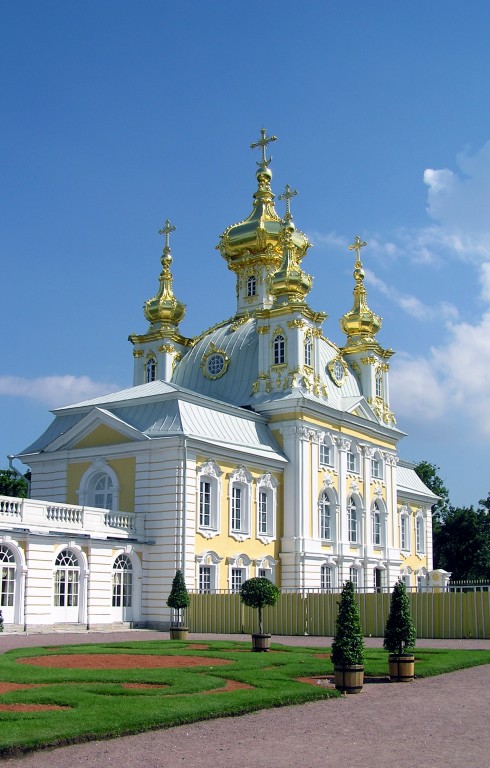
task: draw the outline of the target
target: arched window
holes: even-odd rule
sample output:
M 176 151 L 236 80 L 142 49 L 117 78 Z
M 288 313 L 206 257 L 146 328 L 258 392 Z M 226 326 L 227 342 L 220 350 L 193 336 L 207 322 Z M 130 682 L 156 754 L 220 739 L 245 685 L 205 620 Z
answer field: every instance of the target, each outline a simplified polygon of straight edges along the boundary
M 375 386 L 376 386 L 375 392 L 377 397 L 381 398 L 383 394 L 383 385 L 382 374 L 379 370 L 376 374 Z
M 79 579 L 80 569 L 78 560 L 74 553 L 69 550 L 64 550 L 57 555 L 55 562 L 54 583 L 54 605 L 58 607 L 72 608 L 78 606 L 79 592 Z
M 157 364 L 156 360 L 154 356 L 150 356 L 147 360 L 145 366 L 145 383 L 149 383 L 155 381 L 156 379 Z
M 106 474 L 102 474 L 94 481 L 94 496 L 93 505 L 98 508 L 113 510 L 113 485 L 112 478 Z
M 310 335 L 308 334 L 305 339 L 304 346 L 304 365 L 311 367 L 312 361 L 311 363 L 312 357 L 312 340 Z
M 348 501 L 347 506 L 348 530 L 348 539 L 350 543 L 358 543 L 359 539 L 359 528 L 358 511 L 355 499 L 351 496 Z
M 424 521 L 422 516 L 418 515 L 416 518 L 416 551 L 419 553 L 425 553 L 425 540 Z
M 285 362 L 285 336 L 279 333 L 274 337 L 273 344 L 273 359 L 275 365 L 284 364 Z
M 373 505 L 372 512 L 372 528 L 373 546 L 381 546 L 383 537 L 382 534 L 382 514 L 378 504 L 379 503 L 375 501 Z
M 256 295 L 256 276 L 252 275 L 248 277 L 247 282 L 247 297 L 252 297 Z
M 320 501 L 320 538 L 323 540 L 332 540 L 332 516 L 330 499 L 326 491 L 324 491 L 321 496 Z
M 14 599 L 16 566 L 14 554 L 10 548 L 4 545 L 0 545 L 0 572 L 1 576 L 0 589 L 0 608 L 14 607 Z
M 112 606 L 116 608 L 128 608 L 132 607 L 133 589 L 133 567 L 130 559 L 125 553 L 117 556 L 113 566 L 112 581 Z

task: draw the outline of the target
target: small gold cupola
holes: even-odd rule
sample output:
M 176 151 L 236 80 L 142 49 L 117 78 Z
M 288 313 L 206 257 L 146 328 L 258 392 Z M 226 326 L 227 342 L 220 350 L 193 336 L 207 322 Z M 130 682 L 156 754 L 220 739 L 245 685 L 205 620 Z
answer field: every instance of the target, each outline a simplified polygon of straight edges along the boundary
M 253 196 L 253 210 L 247 218 L 230 226 L 223 232 L 217 247 L 228 264 L 228 268 L 237 275 L 237 317 L 272 307 L 272 298 L 267 289 L 269 277 L 280 268 L 283 258 L 283 223 L 275 208 L 274 201 L 275 197 L 271 189 L 272 172 L 269 167 L 272 158 L 267 156 L 267 148 L 270 143 L 276 140 L 276 136 L 267 136 L 266 129 L 261 129 L 261 138 L 250 145 L 252 149 L 260 149 L 261 155 L 256 174 L 258 186 Z M 290 238 L 296 250 L 296 262 L 301 261 L 310 246 L 309 238 L 294 227 Z
M 283 250 L 283 256 L 281 266 L 270 278 L 270 290 L 274 298 L 273 307 L 292 302 L 303 302 L 312 287 L 312 277 L 306 274 L 299 266 L 299 259 L 298 248 L 295 244 L 294 237 L 296 230 L 292 217 L 290 207 L 291 199 L 299 193 L 286 184 L 285 192 L 278 199 L 286 201 L 286 211 L 282 227 L 280 240 Z
M 376 333 L 382 328 L 382 319 L 368 307 L 366 298 L 367 294 L 364 285 L 364 271 L 360 256 L 361 249 L 368 244 L 356 236 L 353 244 L 348 249 L 356 251 L 356 260 L 353 274 L 356 284 L 353 292 L 354 298 L 353 308 L 340 319 L 340 327 L 347 337 L 345 351 L 362 347 L 366 349 L 380 346 L 375 337 Z
M 159 230 L 159 234 L 165 235 L 165 243 L 161 259 L 162 269 L 159 278 L 159 289 L 155 297 L 145 302 L 144 307 L 144 312 L 145 316 L 152 326 L 177 326 L 184 317 L 186 308 L 184 304 L 177 300 L 173 293 L 172 285 L 173 281 L 170 266 L 171 268 L 172 259 L 169 241 L 170 234 L 176 229 L 167 218 L 165 223 L 165 227 Z

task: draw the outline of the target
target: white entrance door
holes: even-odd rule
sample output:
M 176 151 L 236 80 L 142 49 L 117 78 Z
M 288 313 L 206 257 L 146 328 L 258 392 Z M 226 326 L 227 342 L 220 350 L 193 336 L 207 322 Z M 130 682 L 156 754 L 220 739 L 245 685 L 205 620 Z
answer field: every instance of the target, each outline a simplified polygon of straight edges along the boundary
M 114 563 L 112 577 L 112 615 L 113 621 L 119 622 L 123 621 L 128 622 L 133 620 L 133 570 L 130 558 L 126 555 L 121 554 L 116 559 Z
M 74 553 L 69 550 L 64 550 L 57 557 L 55 562 L 54 583 L 54 599 L 53 618 L 54 622 L 71 623 L 77 623 L 79 620 L 79 599 L 80 569 L 78 560 Z
M 0 608 L 4 623 L 14 623 L 16 578 L 16 565 L 14 555 L 11 549 L 4 545 L 0 545 Z

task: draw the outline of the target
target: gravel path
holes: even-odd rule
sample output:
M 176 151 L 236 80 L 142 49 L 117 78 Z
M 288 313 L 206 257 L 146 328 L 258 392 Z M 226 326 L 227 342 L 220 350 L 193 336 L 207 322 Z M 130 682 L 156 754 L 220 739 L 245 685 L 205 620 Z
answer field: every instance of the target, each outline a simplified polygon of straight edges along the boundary
M 99 741 L 42 752 L 2 761 L 5 766 L 35 768 L 128 768 L 142 765 L 146 768 L 181 765 L 187 768 L 226 768 L 238 766 L 246 768 L 406 768 L 410 765 L 421 765 L 433 768 L 490 768 L 490 734 L 486 723 L 490 706 L 490 664 L 405 684 L 365 684 L 362 694 L 272 710 L 265 710 L 245 716 L 215 720 L 106 741 Z M 0 652 L 16 647 L 137 639 L 165 639 L 167 634 L 143 631 L 104 633 L 4 635 L 0 638 Z M 421 641 L 418 646 L 473 648 L 490 648 L 490 641 Z M 275 637 L 274 641 L 286 644 L 319 646 L 330 645 L 331 638 L 295 638 Z M 209 635 L 193 634 L 191 640 L 212 639 Z M 368 638 L 365 645 L 380 645 L 380 639 Z M 234 635 L 233 639 L 250 639 Z

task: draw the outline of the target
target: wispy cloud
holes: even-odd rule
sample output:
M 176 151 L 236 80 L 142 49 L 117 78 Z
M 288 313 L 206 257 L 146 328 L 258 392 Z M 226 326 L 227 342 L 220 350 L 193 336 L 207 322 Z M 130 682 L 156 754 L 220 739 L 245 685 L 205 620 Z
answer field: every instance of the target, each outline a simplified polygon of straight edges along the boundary
M 111 383 L 94 381 L 86 376 L 77 377 L 70 375 L 51 376 L 32 379 L 10 376 L 0 376 L 0 394 L 18 398 L 24 398 L 43 403 L 51 407 L 59 407 L 101 395 L 118 389 L 118 386 Z
M 421 300 L 414 296 L 409 294 L 404 294 L 378 277 L 370 269 L 365 269 L 365 280 L 367 284 L 374 287 L 386 296 L 396 305 L 410 316 L 419 320 L 431 320 L 436 317 L 441 317 L 445 319 L 456 319 L 459 315 L 458 309 L 453 305 L 447 302 L 440 302 L 436 305 L 426 305 Z

